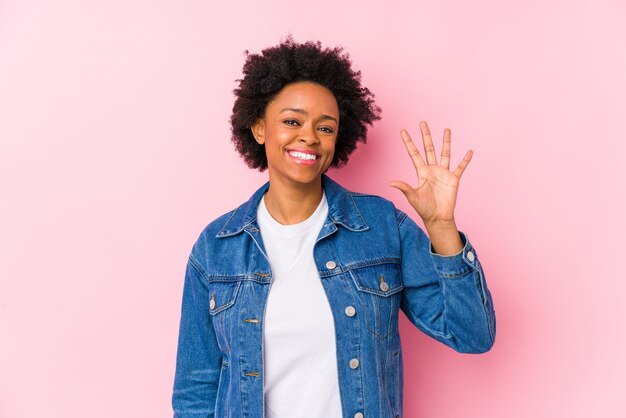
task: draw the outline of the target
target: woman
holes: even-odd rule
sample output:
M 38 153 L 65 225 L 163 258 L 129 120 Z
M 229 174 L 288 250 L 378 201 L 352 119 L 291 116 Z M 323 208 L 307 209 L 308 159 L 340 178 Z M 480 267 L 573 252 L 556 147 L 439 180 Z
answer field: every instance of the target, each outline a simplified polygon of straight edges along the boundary
M 234 145 L 251 168 L 269 171 L 269 180 L 244 203 L 213 221 L 202 231 L 189 256 L 184 285 L 173 402 L 174 417 L 327 417 L 402 417 L 403 370 L 398 318 L 400 308 L 417 328 L 461 353 L 481 353 L 490 350 L 495 338 L 495 312 L 478 257 L 467 237 L 455 226 L 454 209 L 459 180 L 472 155 L 470 150 L 455 170 L 449 171 L 451 130 L 445 130 L 441 161 L 437 160 L 426 122 L 420 123 L 425 153 L 425 162 L 405 129 L 400 134 L 417 171 L 418 187 L 396 180 L 389 184 L 401 190 L 424 223 L 428 237 L 407 214 L 382 197 L 348 191 L 325 174 L 327 169 L 345 164 L 358 141 L 365 142 L 367 127 L 379 118 L 380 110 L 341 48 L 323 49 L 319 43 L 297 44 L 290 38 L 278 45 L 247 57 L 231 119 Z

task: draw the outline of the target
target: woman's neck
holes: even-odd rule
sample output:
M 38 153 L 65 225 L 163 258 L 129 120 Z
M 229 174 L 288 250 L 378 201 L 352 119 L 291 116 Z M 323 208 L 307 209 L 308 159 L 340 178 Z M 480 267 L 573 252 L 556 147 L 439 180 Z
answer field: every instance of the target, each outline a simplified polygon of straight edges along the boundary
M 302 222 L 311 216 L 317 208 L 322 198 L 323 191 L 321 177 L 317 181 L 310 184 L 286 184 L 279 181 L 270 179 L 270 185 L 264 196 L 265 205 L 272 218 L 284 225 L 296 224 Z

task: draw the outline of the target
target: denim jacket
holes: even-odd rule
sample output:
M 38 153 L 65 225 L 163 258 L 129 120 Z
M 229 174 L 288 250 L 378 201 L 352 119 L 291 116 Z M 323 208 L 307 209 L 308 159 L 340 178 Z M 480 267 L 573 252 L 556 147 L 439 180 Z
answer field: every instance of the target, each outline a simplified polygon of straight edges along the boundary
M 484 353 L 493 346 L 496 330 L 495 311 L 477 253 L 464 233 L 459 232 L 464 246 L 458 254 L 446 256 L 436 254 L 426 234 L 409 216 L 383 197 L 349 191 L 323 173 L 322 183 L 328 202 L 328 215 L 314 245 L 314 259 L 332 311 L 336 333 L 336 352 L 340 394 L 343 416 L 353 418 L 394 418 L 403 416 L 403 364 L 398 322 L 399 309 L 421 331 L 461 353 Z M 189 256 L 185 274 L 172 401 L 175 418 L 218 417 L 264 418 L 263 357 L 262 330 L 266 303 L 272 280 L 272 273 L 256 218 L 257 209 L 263 195 L 269 188 L 268 181 L 239 207 L 221 216 L 206 226 L 193 246 Z

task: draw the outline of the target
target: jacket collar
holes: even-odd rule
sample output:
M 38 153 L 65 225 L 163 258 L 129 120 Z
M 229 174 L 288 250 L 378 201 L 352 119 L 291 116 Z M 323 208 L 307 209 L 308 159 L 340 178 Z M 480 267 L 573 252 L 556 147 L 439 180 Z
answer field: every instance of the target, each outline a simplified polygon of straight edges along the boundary
M 364 231 L 369 229 L 361 215 L 352 196 L 353 193 L 343 187 L 323 173 L 322 176 L 322 186 L 326 195 L 328 206 L 328 216 L 333 223 L 341 225 L 346 228 L 353 231 Z M 256 223 L 257 209 L 263 195 L 269 188 L 269 180 L 251 196 L 249 200 L 238 207 L 222 228 L 216 235 L 217 239 L 238 234 L 251 224 Z

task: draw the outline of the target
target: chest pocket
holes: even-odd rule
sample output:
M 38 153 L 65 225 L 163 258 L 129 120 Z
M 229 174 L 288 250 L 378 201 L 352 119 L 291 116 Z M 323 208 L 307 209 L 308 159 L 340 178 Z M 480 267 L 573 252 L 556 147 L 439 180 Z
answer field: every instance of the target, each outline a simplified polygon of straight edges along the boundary
M 241 284 L 241 280 L 234 279 L 230 280 L 223 277 L 217 278 L 213 278 L 209 277 L 210 298 L 209 303 L 209 312 L 213 319 L 213 324 L 216 334 L 218 344 L 222 352 L 226 353 L 230 351 L 230 342 L 232 338 L 233 331 L 232 326 L 235 321 L 233 317 L 235 309 L 232 309 L 235 305 Z
M 386 338 L 396 332 L 398 328 L 398 314 L 403 286 L 402 281 L 400 263 L 386 263 L 349 270 L 350 274 L 358 291 L 362 304 L 361 312 L 363 313 L 366 329 L 372 334 L 379 338 Z

